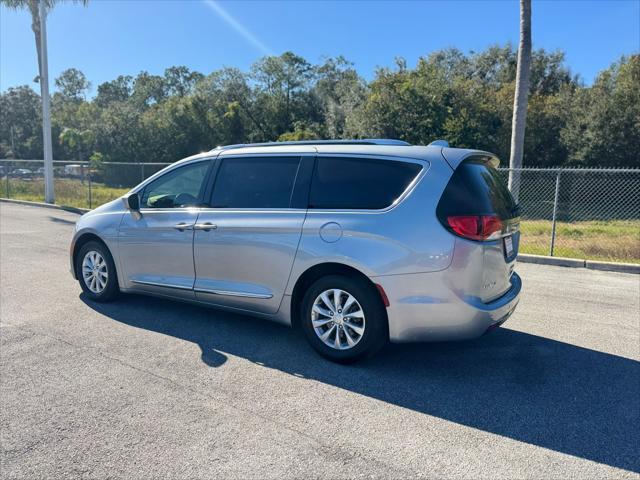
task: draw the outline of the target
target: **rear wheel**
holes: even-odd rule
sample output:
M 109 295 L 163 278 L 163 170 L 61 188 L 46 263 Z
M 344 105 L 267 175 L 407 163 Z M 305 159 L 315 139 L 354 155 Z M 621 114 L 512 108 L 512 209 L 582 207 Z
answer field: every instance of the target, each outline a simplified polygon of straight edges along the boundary
M 117 295 L 119 291 L 116 274 L 115 264 L 109 251 L 104 245 L 98 242 L 92 241 L 82 246 L 76 257 L 76 275 L 83 291 L 90 299 L 99 302 L 107 302 L 113 300 Z
M 388 338 L 387 318 L 382 302 L 377 292 L 368 283 L 361 279 L 335 275 L 331 275 L 318 280 L 309 288 L 304 297 L 302 307 L 302 327 L 306 337 L 313 348 L 324 357 L 336 362 L 347 363 L 371 356 L 385 344 Z

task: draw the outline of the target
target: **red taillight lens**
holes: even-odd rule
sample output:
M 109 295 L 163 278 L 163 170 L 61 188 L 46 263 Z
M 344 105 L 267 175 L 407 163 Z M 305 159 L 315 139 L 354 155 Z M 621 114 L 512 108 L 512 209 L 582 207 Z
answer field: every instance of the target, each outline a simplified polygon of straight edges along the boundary
M 499 238 L 502 228 L 502 221 L 496 215 L 465 215 L 461 216 L 451 216 L 447 217 L 447 221 L 452 231 L 462 237 L 473 240 L 486 240 Z
M 486 239 L 493 236 L 495 238 L 500 236 L 495 234 L 499 234 L 502 232 L 503 226 L 501 219 L 494 215 L 489 216 L 482 216 L 482 234 L 484 237 Z
M 475 238 L 478 234 L 480 230 L 480 216 L 449 216 L 447 219 L 449 225 L 454 232 L 462 237 L 471 238 Z

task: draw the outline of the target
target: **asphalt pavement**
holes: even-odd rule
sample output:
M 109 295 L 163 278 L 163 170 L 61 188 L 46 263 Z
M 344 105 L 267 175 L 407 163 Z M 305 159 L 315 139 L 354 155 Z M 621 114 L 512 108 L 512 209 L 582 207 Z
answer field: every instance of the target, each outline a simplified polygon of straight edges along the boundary
M 0 203 L 0 477 L 5 478 L 399 478 L 640 478 L 640 275 L 527 264 L 516 267 L 524 282 L 521 302 L 513 317 L 493 334 L 468 342 L 389 346 L 373 359 L 351 366 L 337 366 L 318 357 L 296 331 L 262 320 L 141 296 L 124 296 L 114 304 L 96 304 L 87 300 L 69 273 L 68 247 L 77 215 L 61 211 Z

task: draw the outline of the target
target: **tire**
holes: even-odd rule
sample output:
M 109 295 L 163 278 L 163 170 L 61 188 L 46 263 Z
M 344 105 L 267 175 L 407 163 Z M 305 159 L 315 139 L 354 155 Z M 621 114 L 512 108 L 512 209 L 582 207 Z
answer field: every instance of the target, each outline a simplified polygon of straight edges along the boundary
M 377 291 L 363 279 L 338 275 L 330 275 L 319 279 L 311 285 L 305 294 L 302 302 L 300 324 L 309 343 L 321 356 L 338 363 L 351 363 L 371 356 L 381 349 L 388 340 L 388 325 L 385 307 Z M 339 291 L 339 305 L 347 306 L 352 296 L 355 300 L 344 311 L 336 308 L 334 291 Z M 363 317 L 359 316 L 358 311 L 363 312 Z M 355 316 L 348 316 L 351 312 Z M 333 313 L 328 307 L 332 307 Z M 338 339 L 336 344 L 336 334 Z
M 91 300 L 98 302 L 108 302 L 113 300 L 117 297 L 119 290 L 115 265 L 112 257 L 108 249 L 104 244 L 95 241 L 91 241 L 83 245 L 77 255 L 75 260 L 76 276 L 85 295 Z M 89 265 L 92 264 L 92 259 L 97 259 L 96 266 L 96 281 L 92 282 L 90 277 L 86 279 L 83 273 L 83 264 L 89 255 Z M 103 273 L 106 273 L 106 281 L 103 287 L 102 284 L 105 278 Z M 103 279 L 98 283 L 97 278 Z

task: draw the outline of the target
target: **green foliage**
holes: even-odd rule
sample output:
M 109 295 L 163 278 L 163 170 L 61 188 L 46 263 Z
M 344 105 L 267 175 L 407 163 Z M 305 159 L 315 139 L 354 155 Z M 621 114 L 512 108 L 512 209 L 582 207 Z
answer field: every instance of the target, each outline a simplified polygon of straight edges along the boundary
M 94 142 L 95 138 L 93 131 L 88 129 L 84 130 L 80 130 L 73 128 L 65 127 L 59 135 L 59 141 L 61 145 L 66 146 L 68 150 L 76 153 L 75 157 L 79 160 L 85 160 L 86 156 L 85 156 Z
M 106 107 L 113 103 L 120 102 L 126 102 L 131 95 L 133 89 L 132 82 L 133 80 L 131 76 L 125 76 L 121 75 L 112 81 L 103 83 L 98 86 L 98 91 L 95 100 L 96 104 L 102 107 Z
M 568 159 L 570 163 L 607 166 L 637 166 L 640 147 L 640 54 L 629 57 L 624 57 L 599 75 L 590 89 L 582 89 L 572 92 L 572 101 L 567 101 L 566 128 L 561 132 L 563 142 L 573 146 L 568 153 Z
M 6 158 L 27 159 L 42 157 L 42 118 L 40 97 L 27 85 L 14 88 L 10 88 L 0 95 L 0 157 Z
M 105 161 L 104 156 L 104 155 L 99 152 L 94 152 L 90 155 L 89 160 L 91 169 L 95 169 L 100 170 L 103 166 L 103 162 Z
M 292 52 L 262 58 L 247 72 L 228 67 L 205 75 L 182 66 L 170 67 L 161 76 L 143 72 L 135 76 L 121 76 L 97 86 L 97 95 L 92 99 L 85 98 L 89 83 L 83 73 L 75 69 L 65 70 L 55 82 L 57 90 L 52 99 L 52 125 L 55 159 L 97 159 L 96 166 L 104 162 L 168 162 L 224 144 L 311 139 L 385 137 L 403 139 L 416 144 L 426 144 L 437 138 L 447 139 L 453 146 L 478 148 L 494 152 L 507 163 L 509 152 L 517 52 L 509 45 L 491 47 L 484 51 L 467 54 L 455 49 L 440 50 L 420 59 L 414 69 L 398 58 L 393 68 L 381 68 L 368 84 L 344 57 L 327 58 L 315 65 Z M 589 166 L 639 166 L 640 136 L 640 56 L 624 57 L 600 74 L 592 87 L 586 87 L 566 68 L 563 52 L 533 51 L 530 96 L 524 160 L 525 166 L 556 166 L 574 164 Z M 30 87 L 11 88 L 0 94 L 0 157 L 40 158 L 42 154 L 40 98 Z
M 293 132 L 286 132 L 282 134 L 278 137 L 278 141 L 293 141 L 312 140 L 316 140 L 321 138 L 315 130 L 309 128 L 304 124 L 300 122 L 296 122 L 295 128 Z M 318 125 L 315 125 L 317 130 Z
M 59 77 L 55 79 L 55 85 L 58 90 L 58 94 L 62 96 L 62 100 L 67 101 L 80 101 L 84 99 L 86 94 L 90 87 L 90 83 L 79 69 L 71 68 L 62 72 Z

